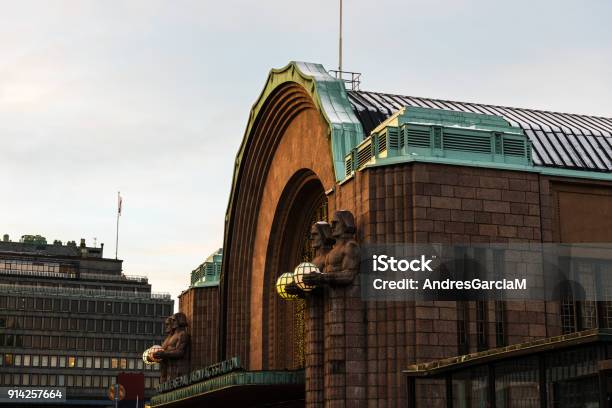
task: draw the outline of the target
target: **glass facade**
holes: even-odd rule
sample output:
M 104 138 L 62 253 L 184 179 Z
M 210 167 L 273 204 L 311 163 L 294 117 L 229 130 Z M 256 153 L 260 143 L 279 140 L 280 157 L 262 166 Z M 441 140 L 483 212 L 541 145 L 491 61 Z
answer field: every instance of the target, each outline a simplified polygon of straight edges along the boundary
M 599 343 L 566 347 L 556 345 L 543 352 L 533 352 L 528 355 L 515 357 L 499 356 L 496 361 L 472 365 L 464 368 L 449 368 L 445 373 L 431 376 L 408 376 L 408 395 L 415 395 L 409 401 L 409 407 L 418 407 L 495 408 L 580 408 L 608 407 L 612 397 L 612 366 L 599 364 L 608 358 L 606 343 Z
M 121 261 L 94 257 L 83 256 L 83 248 L 55 245 L 47 246 L 50 252 L 63 252 L 62 257 L 51 253 L 46 255 L 39 250 L 36 255 L 25 252 L 16 257 L 14 250 L 9 254 L 2 253 L 2 245 L 17 245 L 17 243 L 0 243 L 0 386 L 63 386 L 68 388 L 68 398 L 78 400 L 107 399 L 107 390 L 120 372 L 142 372 L 145 377 L 145 397 L 151 397 L 159 377 L 159 366 L 145 366 L 141 357 L 143 351 L 154 344 L 161 344 L 164 337 L 164 319 L 173 313 L 173 301 L 169 295 L 152 293 L 147 280 L 127 277 L 121 273 Z M 74 254 L 65 254 L 76 249 Z

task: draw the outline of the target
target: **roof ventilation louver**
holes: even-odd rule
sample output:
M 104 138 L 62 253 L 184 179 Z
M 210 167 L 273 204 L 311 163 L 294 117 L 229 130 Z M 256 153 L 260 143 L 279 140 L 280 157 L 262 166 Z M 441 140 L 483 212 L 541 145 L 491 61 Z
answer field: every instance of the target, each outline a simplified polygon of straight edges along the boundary
M 444 149 L 478 153 L 491 153 L 491 140 L 489 135 L 468 135 L 444 131 Z
M 373 156 L 372 147 L 373 147 L 371 138 L 370 140 L 369 138 L 365 143 L 362 144 L 357 152 L 357 167 L 359 168 L 366 164 L 372 157 Z
M 403 127 L 406 138 L 407 146 L 415 147 L 430 148 L 430 132 L 429 128 L 418 128 L 410 125 L 406 125 Z
M 378 136 L 378 150 L 379 154 L 387 150 L 387 134 L 389 130 L 389 128 L 387 128 L 387 132 L 380 133 Z
M 350 154 L 346 157 L 345 162 L 345 175 L 346 177 L 350 176 L 353 172 L 353 159 L 352 154 Z
M 401 149 L 400 142 L 401 139 L 399 135 L 399 131 L 397 127 L 387 127 L 388 139 L 390 140 L 388 141 L 390 149 L 397 150 Z
M 525 144 L 523 140 L 507 138 L 504 138 L 503 143 L 503 152 L 505 155 L 514 156 L 525 157 L 526 153 Z

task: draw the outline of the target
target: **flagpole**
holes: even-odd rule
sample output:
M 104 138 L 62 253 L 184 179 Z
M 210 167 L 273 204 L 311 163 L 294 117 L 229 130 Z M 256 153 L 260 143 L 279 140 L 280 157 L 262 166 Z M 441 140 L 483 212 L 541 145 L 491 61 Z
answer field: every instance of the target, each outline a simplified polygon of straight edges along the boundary
M 116 244 L 115 259 L 118 259 L 118 239 L 119 223 L 119 219 L 121 211 L 121 199 L 120 192 L 118 192 L 118 205 L 116 223 Z

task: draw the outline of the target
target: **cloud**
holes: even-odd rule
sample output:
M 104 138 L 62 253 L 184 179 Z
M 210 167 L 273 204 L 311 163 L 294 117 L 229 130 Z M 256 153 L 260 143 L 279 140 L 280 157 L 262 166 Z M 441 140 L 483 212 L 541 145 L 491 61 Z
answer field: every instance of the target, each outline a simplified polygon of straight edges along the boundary
M 289 60 L 317 61 L 332 69 L 337 63 L 337 2 L 326 0 L 312 0 L 306 7 L 279 0 L 174 1 L 149 0 L 121 2 L 67 0 L 50 2 L 26 1 L 6 3 L 0 15 L 0 117 L 0 182 L 3 186 L 0 227 L 14 238 L 27 233 L 41 233 L 49 239 L 76 240 L 82 237 L 104 243 L 107 256 L 114 253 L 116 192 L 122 190 L 125 211 L 121 220 L 119 256 L 124 259 L 125 273 L 149 275 L 154 290 L 177 294 L 188 285 L 190 271 L 222 244 L 223 225 L 235 157 L 251 107 L 261 90 L 269 68 L 284 66 Z M 612 37 L 606 18 L 612 10 L 610 2 L 592 1 L 587 8 L 576 2 L 554 1 L 500 3 L 473 0 L 412 2 L 345 0 L 345 69 L 363 72 L 363 88 L 412 95 L 550 109 L 610 116 L 612 102 L 609 98 Z

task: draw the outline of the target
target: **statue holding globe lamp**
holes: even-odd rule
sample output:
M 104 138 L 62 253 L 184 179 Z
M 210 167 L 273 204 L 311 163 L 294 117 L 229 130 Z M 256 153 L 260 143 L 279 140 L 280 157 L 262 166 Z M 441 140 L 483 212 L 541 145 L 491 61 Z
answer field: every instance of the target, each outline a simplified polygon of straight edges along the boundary
M 186 330 L 187 326 L 187 319 L 184 313 L 176 313 L 165 320 L 165 328 L 167 336 L 161 346 L 157 345 L 151 347 L 143 353 L 143 359 L 146 364 L 152 364 L 159 363 L 161 368 L 160 373 L 160 382 L 164 382 L 175 378 L 189 372 L 190 363 L 189 361 L 190 337 Z

